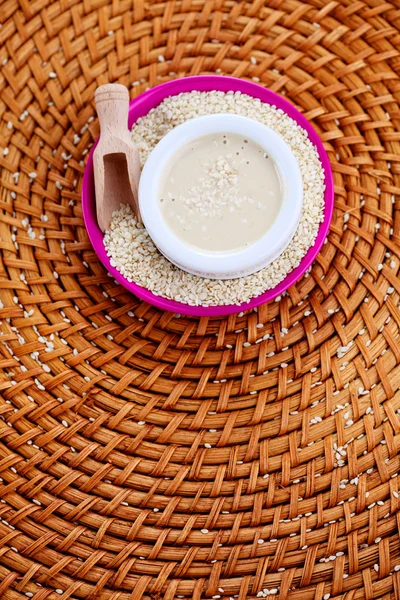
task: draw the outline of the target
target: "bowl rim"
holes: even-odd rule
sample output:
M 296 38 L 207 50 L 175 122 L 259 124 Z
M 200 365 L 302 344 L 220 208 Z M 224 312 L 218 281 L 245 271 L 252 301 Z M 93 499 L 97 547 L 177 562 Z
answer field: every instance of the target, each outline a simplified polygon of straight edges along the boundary
M 200 75 L 180 78 L 165 82 L 147 90 L 132 100 L 129 107 L 128 124 L 130 128 L 141 117 L 160 104 L 166 97 L 192 91 L 206 91 L 239 92 L 257 98 L 282 110 L 307 131 L 310 140 L 316 146 L 325 174 L 324 219 L 320 226 L 316 240 L 296 268 L 291 271 L 279 284 L 247 302 L 238 305 L 200 306 L 193 306 L 158 296 L 133 282 L 129 282 L 116 268 L 112 267 L 103 244 L 103 234 L 97 224 L 95 205 L 93 161 L 93 155 L 98 139 L 91 148 L 84 171 L 81 194 L 83 217 L 89 238 L 98 257 L 111 276 L 129 291 L 142 300 L 165 311 L 197 317 L 220 317 L 255 308 L 262 304 L 276 299 L 300 278 L 310 266 L 319 252 L 327 236 L 334 208 L 334 191 L 332 171 L 327 153 L 316 131 L 303 115 L 285 98 L 259 84 L 242 79 L 218 75 Z
M 200 274 L 205 278 L 220 279 L 235 278 L 253 273 L 265 267 L 278 257 L 291 241 L 299 223 L 303 202 L 303 185 L 300 168 L 290 147 L 279 134 L 265 124 L 242 115 L 226 113 L 220 113 L 193 118 L 175 127 L 162 138 L 151 152 L 143 168 L 139 184 L 139 205 L 143 221 L 150 236 L 157 247 L 171 262 L 189 273 Z M 187 244 L 169 227 L 159 203 L 159 187 L 165 170 L 173 157 L 194 140 L 206 135 L 227 132 L 246 137 L 261 147 L 263 151 L 268 153 L 276 168 L 282 189 L 282 201 L 274 220 L 268 229 L 250 245 L 235 249 L 217 252 L 210 251 Z

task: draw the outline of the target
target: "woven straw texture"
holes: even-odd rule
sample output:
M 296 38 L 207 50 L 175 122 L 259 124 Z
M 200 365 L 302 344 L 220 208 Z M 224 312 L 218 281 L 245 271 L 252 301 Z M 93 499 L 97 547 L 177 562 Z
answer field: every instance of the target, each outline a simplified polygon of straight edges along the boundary
M 163 2 L 135 0 L 2 0 L 1 5 L 0 53 L 1 183 L 0 212 L 0 332 L 0 599 L 5 600 L 123 600 L 193 598 L 249 599 L 268 594 L 295 600 L 400 598 L 400 392 L 399 302 L 400 228 L 400 0 L 253 0 L 174 0 Z M 117 81 L 129 85 L 132 96 L 173 77 L 215 72 L 253 79 L 290 99 L 312 122 L 323 139 L 333 167 L 336 191 L 335 212 L 329 238 L 311 271 L 282 298 L 253 312 L 216 320 L 185 318 L 159 311 L 137 300 L 108 277 L 90 246 L 81 217 L 80 188 L 87 149 L 99 133 L 92 95 L 97 85 Z

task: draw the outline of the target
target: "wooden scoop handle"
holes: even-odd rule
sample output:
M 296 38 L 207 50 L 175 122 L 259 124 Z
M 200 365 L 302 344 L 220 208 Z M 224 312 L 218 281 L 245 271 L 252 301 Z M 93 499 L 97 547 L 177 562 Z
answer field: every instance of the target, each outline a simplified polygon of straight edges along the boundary
M 118 84 L 106 84 L 97 88 L 95 94 L 95 101 L 102 134 L 110 135 L 110 137 L 115 137 L 126 136 L 128 132 L 129 93 L 125 86 Z

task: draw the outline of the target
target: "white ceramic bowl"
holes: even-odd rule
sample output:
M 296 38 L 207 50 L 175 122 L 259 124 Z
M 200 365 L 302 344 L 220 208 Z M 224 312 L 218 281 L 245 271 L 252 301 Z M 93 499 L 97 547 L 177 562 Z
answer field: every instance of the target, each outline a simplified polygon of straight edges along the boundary
M 265 267 L 278 257 L 288 245 L 294 235 L 300 218 L 303 198 L 303 185 L 299 166 L 291 150 L 284 140 L 274 131 L 257 121 L 242 116 L 227 114 L 218 114 L 195 118 L 183 123 L 164 136 L 148 157 L 142 172 L 139 185 L 139 203 L 141 215 L 145 226 L 153 241 L 162 254 L 177 266 L 186 271 L 204 277 L 218 279 L 235 278 L 251 274 Z M 264 235 L 249 246 L 236 250 L 216 252 L 203 250 L 187 244 L 172 231 L 165 221 L 158 201 L 161 176 L 173 156 L 185 145 L 197 138 L 213 133 L 228 133 L 244 135 L 263 148 L 274 162 L 279 175 L 283 192 L 283 200 L 276 219 Z

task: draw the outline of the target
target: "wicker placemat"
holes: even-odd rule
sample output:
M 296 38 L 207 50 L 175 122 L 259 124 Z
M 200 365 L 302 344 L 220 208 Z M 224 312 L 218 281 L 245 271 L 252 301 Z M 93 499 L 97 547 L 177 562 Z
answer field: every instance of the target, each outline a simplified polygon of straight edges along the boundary
M 159 2 L 136 0 L 1 1 L 0 57 L 1 175 L 0 230 L 0 333 L 0 599 L 5 600 L 121 600 L 193 598 L 252 598 L 271 595 L 298 600 L 400 598 L 400 459 L 399 235 L 400 151 L 400 6 L 398 1 L 194 0 Z M 91 248 L 81 219 L 80 188 L 85 155 L 98 130 L 93 103 L 94 87 L 111 80 L 130 85 L 132 96 L 172 77 L 214 72 L 252 79 L 288 97 L 312 121 L 325 143 L 332 163 L 336 187 L 336 207 L 330 235 L 311 272 L 279 300 L 254 312 L 215 320 L 185 318 L 161 312 L 135 299 L 108 277 Z

